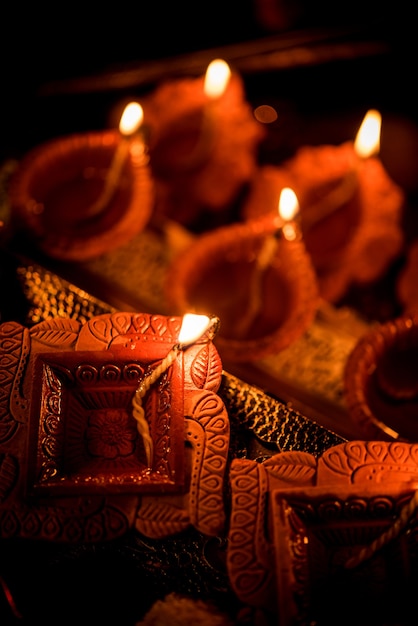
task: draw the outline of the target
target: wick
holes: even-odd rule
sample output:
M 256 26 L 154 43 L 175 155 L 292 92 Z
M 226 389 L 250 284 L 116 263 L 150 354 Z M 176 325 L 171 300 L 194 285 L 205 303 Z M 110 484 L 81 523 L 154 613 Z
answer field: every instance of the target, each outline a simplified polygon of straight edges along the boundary
M 103 189 L 100 195 L 94 203 L 88 208 L 87 213 L 89 217 L 98 215 L 109 205 L 119 185 L 123 168 L 130 152 L 132 138 L 141 126 L 143 119 L 143 109 L 137 102 L 132 102 L 126 106 L 120 121 L 119 129 L 120 133 L 120 138 L 108 171 Z
M 339 180 L 339 184 L 317 202 L 309 205 L 309 212 L 305 213 L 303 221 L 304 230 L 308 231 L 320 221 L 332 214 L 350 201 L 353 197 L 358 187 L 358 167 L 354 166 Z
M 280 225 L 276 225 L 275 233 L 269 234 L 265 239 L 250 277 L 248 306 L 246 312 L 236 324 L 235 336 L 240 338 L 247 336 L 250 329 L 261 309 L 263 304 L 262 291 L 263 282 L 267 269 L 271 266 L 277 251 L 278 239 L 282 238 L 288 241 L 294 241 L 301 238 L 301 233 L 298 216 L 299 208 L 299 203 L 295 192 L 290 188 L 283 188 L 280 195 L 278 208 L 279 212 Z
M 222 59 L 214 59 L 208 66 L 204 77 L 203 90 L 206 101 L 203 106 L 202 115 L 202 122 L 196 143 L 189 154 L 180 159 L 177 159 L 177 166 L 185 170 L 192 169 L 198 165 L 202 164 L 207 157 L 214 142 L 215 134 L 216 110 L 217 104 L 225 93 L 231 78 L 231 71 L 229 65 Z
M 177 154 L 170 166 L 173 173 L 188 173 L 193 171 L 204 164 L 208 158 L 214 142 L 215 134 L 215 118 L 212 103 L 208 102 L 203 107 L 202 112 L 201 123 L 197 130 L 197 137 L 195 143 L 186 154 Z M 186 133 L 187 131 L 187 122 L 186 124 Z M 180 121 L 179 127 L 182 126 Z
M 271 265 L 277 250 L 278 240 L 278 233 L 268 236 L 264 241 L 260 252 L 256 259 L 255 264 L 250 278 L 248 304 L 245 314 L 237 322 L 235 336 L 240 338 L 247 336 L 248 332 L 262 307 L 262 289 L 263 279 L 267 269 Z
M 318 222 L 349 202 L 353 197 L 358 186 L 358 175 L 362 162 L 374 155 L 378 154 L 380 146 L 381 115 L 377 110 L 371 109 L 366 114 L 360 127 L 354 142 L 354 158 L 349 170 L 336 187 L 319 202 L 311 205 L 311 216 L 306 216 L 304 220 L 304 229 L 308 230 Z
M 175 344 L 164 359 L 152 370 L 150 374 L 144 377 L 139 384 L 132 399 L 132 414 L 137 422 L 137 428 L 138 432 L 143 439 L 148 467 L 151 468 L 153 456 L 153 441 L 150 432 L 149 425 L 146 419 L 142 401 L 147 392 L 163 373 L 167 371 L 177 357 L 179 352 L 185 350 L 196 341 L 196 339 L 191 342 L 183 341 L 185 342 Z M 219 328 L 219 318 L 215 317 L 210 319 L 208 324 L 204 331 L 207 336 L 207 341 L 211 341 Z
M 383 533 L 375 540 L 371 544 L 360 549 L 358 553 L 347 560 L 345 564 L 345 569 L 352 569 L 356 567 L 373 556 L 380 549 L 398 536 L 418 507 L 418 489 L 411 499 L 402 509 L 398 518 L 394 523 L 387 531 Z
M 123 167 L 129 153 L 130 142 L 124 138 L 120 140 L 115 153 L 105 181 L 105 185 L 99 197 L 88 209 L 88 215 L 93 216 L 102 212 L 110 203 L 118 186 L 120 180 Z
M 142 403 L 142 399 L 150 388 L 158 379 L 171 365 L 175 359 L 179 351 L 179 345 L 175 345 L 168 354 L 158 366 L 152 370 L 151 374 L 145 377 L 141 382 L 136 390 L 132 400 L 133 417 L 137 420 L 137 429 L 143 440 L 146 454 L 148 467 L 151 467 L 153 455 L 153 443 L 145 413 Z

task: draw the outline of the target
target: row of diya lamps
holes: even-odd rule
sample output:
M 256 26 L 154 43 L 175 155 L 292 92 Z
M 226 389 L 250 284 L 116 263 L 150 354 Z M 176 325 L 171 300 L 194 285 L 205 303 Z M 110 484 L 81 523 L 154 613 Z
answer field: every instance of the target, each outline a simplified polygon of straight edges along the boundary
M 56 139 L 37 147 L 24 156 L 12 178 L 9 189 L 12 230 L 29 235 L 43 253 L 60 260 L 82 262 L 107 253 L 125 244 L 154 221 L 170 219 L 192 230 L 199 221 L 208 225 L 173 261 L 167 272 L 167 303 L 171 314 L 198 313 L 221 319 L 216 342 L 223 360 L 249 362 L 286 349 L 309 328 L 322 301 L 337 303 L 352 284 L 366 285 L 381 277 L 405 247 L 402 222 L 405 192 L 390 178 L 378 156 L 380 140 L 381 116 L 377 110 L 368 111 L 355 139 L 339 145 L 304 146 L 281 165 L 259 165 L 258 150 L 267 133 L 246 100 L 243 80 L 220 58 L 210 63 L 204 76 L 163 82 L 139 102 L 131 102 L 123 112 L 118 130 L 85 133 Z M 397 430 L 386 426 L 383 395 L 415 401 L 416 388 L 399 391 L 406 379 L 390 385 L 393 367 L 385 366 L 385 372 L 372 383 L 370 359 L 378 361 L 401 334 L 401 362 L 406 341 L 402 335 L 416 325 L 413 312 L 417 305 L 417 290 L 413 289 L 415 246 L 398 281 L 398 295 L 406 314 L 382 336 L 368 338 L 366 366 L 362 349 L 358 348 L 348 367 L 349 407 L 367 436 L 399 437 Z M 231 221 L 216 227 L 219 216 L 231 214 Z M 371 408 L 370 385 L 380 400 Z M 379 343 L 370 358 L 370 343 Z M 383 422 L 376 417 L 375 410 L 385 416 Z
M 93 133 L 57 139 L 34 149 L 22 159 L 10 182 L 11 227 L 31 238 L 46 255 L 59 260 L 80 262 L 106 254 L 132 239 L 157 216 L 190 225 L 204 212 L 215 215 L 229 210 L 240 199 L 240 220 L 198 235 L 167 269 L 167 299 L 173 315 L 184 315 L 176 343 L 162 355 L 159 341 L 144 341 L 136 355 L 150 365 L 148 374 L 140 379 L 132 399 L 132 411 L 145 453 L 144 479 L 155 476 L 159 452 L 147 413 L 147 396 L 176 361 L 182 359 L 194 343 L 216 344 L 222 359 L 248 362 L 285 349 L 307 330 L 323 300 L 336 303 L 351 283 L 366 284 L 381 276 L 404 247 L 401 223 L 404 198 L 402 190 L 391 180 L 377 156 L 381 115 L 369 111 L 355 141 L 338 146 L 303 147 L 281 167 L 257 165 L 257 148 L 265 135 L 245 101 L 241 79 L 222 64 L 209 67 L 204 78 L 166 82 L 140 104 L 129 105 L 121 118 L 120 130 Z M 269 552 L 275 560 L 277 587 L 273 589 L 272 611 L 279 597 L 280 623 L 293 624 L 294 601 L 309 560 L 315 561 L 318 541 L 309 532 L 310 514 L 302 518 L 306 526 L 294 524 L 298 512 L 326 510 L 336 490 L 346 505 L 348 546 L 335 548 L 336 559 L 344 559 L 344 574 L 362 563 L 401 532 L 417 512 L 418 490 L 408 501 L 416 472 L 416 445 L 377 446 L 372 442 L 348 442 L 345 448 L 336 447 L 318 461 L 299 452 L 293 457 L 279 454 L 265 464 L 237 458 L 231 474 L 232 496 L 231 532 L 227 560 L 231 584 L 243 601 L 264 608 L 271 578 Z M 346 371 L 346 396 L 350 413 L 364 431 L 365 439 L 416 440 L 418 318 L 411 299 L 405 299 L 405 316 L 374 328 L 360 340 L 350 356 Z M 377 514 L 377 537 L 373 542 L 367 528 L 360 527 L 358 509 L 352 519 L 350 503 L 365 502 L 373 513 L 373 498 L 380 508 L 387 482 L 389 496 L 396 487 L 396 519 L 391 518 L 382 534 L 382 514 Z M 35 331 L 41 351 L 65 351 L 74 330 L 69 319 L 57 329 L 57 319 Z M 120 320 L 106 318 L 107 323 L 84 334 L 79 346 L 112 345 Z M 113 432 L 119 422 L 109 417 L 110 409 L 89 443 L 100 463 L 108 451 L 100 435 L 108 421 Z M 274 551 L 258 529 L 267 526 L 263 507 L 257 503 L 266 500 L 270 488 Z M 122 332 L 136 343 L 141 330 L 127 313 Z M 335 506 L 328 519 L 333 547 L 341 536 L 341 518 L 333 525 Z M 407 292 L 413 267 L 410 259 L 399 287 L 400 298 Z M 213 67 L 221 68 L 223 86 L 211 89 L 209 78 Z M 109 483 L 126 467 L 113 462 Z M 158 520 L 164 507 L 163 498 L 156 497 Z M 59 475 L 53 486 L 65 489 L 65 478 Z M 119 347 L 133 353 L 125 336 Z M 258 596 L 260 572 L 267 582 Z M 359 570 L 360 585 L 364 584 L 364 570 Z M 398 427 L 399 414 L 403 414 L 402 432 Z M 48 413 L 44 407 L 41 416 L 48 423 Z M 133 433 L 123 439 L 132 446 Z M 19 502 L 16 512 L 25 511 L 25 506 Z

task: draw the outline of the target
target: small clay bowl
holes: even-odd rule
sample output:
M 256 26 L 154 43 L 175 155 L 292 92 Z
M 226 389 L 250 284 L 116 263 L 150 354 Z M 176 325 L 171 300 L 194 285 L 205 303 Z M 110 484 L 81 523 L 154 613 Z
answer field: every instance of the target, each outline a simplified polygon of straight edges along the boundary
M 379 325 L 360 339 L 348 357 L 344 373 L 344 390 L 346 402 L 351 419 L 360 427 L 366 439 L 418 441 L 418 314 L 404 316 Z
M 84 261 L 100 255 L 124 244 L 145 227 L 151 215 L 154 199 L 153 185 L 144 154 L 136 157 L 132 150 L 125 161 L 116 190 L 104 209 L 97 214 L 89 214 L 89 210 L 102 192 L 108 171 L 120 137 L 117 131 L 106 131 L 73 135 L 52 140 L 35 148 L 24 156 L 10 182 L 9 191 L 12 225 L 19 232 L 25 232 L 44 253 L 59 260 Z
M 372 157 L 359 162 L 355 171 L 350 168 L 354 158 L 354 147 L 350 141 L 340 145 L 302 146 L 291 159 L 279 166 L 265 165 L 260 168 L 253 180 L 242 210 L 242 219 L 250 219 L 277 210 L 277 201 L 282 187 L 291 187 L 297 195 L 300 206 L 300 221 L 306 248 L 311 257 L 317 274 L 320 292 L 323 299 L 332 302 L 338 302 L 353 285 L 365 286 L 382 277 L 392 263 L 401 254 L 404 241 L 402 226 L 402 218 L 405 196 L 401 189 L 389 176 L 379 158 Z
M 224 362 L 250 362 L 284 350 L 305 332 L 313 320 L 319 304 L 316 276 L 310 259 L 301 240 L 288 241 L 283 235 L 279 236 L 273 258 L 263 272 L 257 275 L 257 261 L 267 238 L 274 235 L 277 228 L 276 221 L 270 218 L 225 226 L 201 235 L 185 250 L 174 259 L 168 271 L 166 293 L 168 302 L 178 314 L 191 312 L 215 315 L 220 319 L 220 329 L 214 340 Z M 258 305 L 249 317 L 249 312 L 256 292 Z M 254 278 L 257 278 L 257 290 L 254 290 Z

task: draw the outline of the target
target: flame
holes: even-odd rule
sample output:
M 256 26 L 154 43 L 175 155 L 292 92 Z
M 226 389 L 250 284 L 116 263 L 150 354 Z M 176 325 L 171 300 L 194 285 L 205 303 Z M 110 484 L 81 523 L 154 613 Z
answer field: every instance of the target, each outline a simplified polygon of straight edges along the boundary
M 378 153 L 380 149 L 381 116 L 381 114 L 376 110 L 369 110 L 365 116 L 357 134 L 354 145 L 355 152 L 359 157 L 366 158 Z
M 231 71 L 227 63 L 221 59 L 214 59 L 209 65 L 206 71 L 204 83 L 204 92 L 206 96 L 213 99 L 221 96 L 225 91 L 231 75 Z
M 299 210 L 299 203 L 296 195 L 294 191 L 290 188 L 283 188 L 280 195 L 278 209 L 280 217 L 285 221 L 289 221 L 294 219 Z
M 139 103 L 135 102 L 130 102 L 125 108 L 121 117 L 119 125 L 119 129 L 120 133 L 127 136 L 131 135 L 136 132 L 142 123 L 143 119 L 143 111 L 142 107 Z
M 179 344 L 183 345 L 188 345 L 193 343 L 199 339 L 209 328 L 211 324 L 211 320 L 208 316 L 192 314 L 189 313 L 184 315 L 178 339 Z

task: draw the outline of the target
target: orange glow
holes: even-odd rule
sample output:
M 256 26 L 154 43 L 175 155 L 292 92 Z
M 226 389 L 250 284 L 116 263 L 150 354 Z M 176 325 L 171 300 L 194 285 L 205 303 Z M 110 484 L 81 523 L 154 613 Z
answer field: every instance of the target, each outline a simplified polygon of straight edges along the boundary
M 268 105 L 260 105 L 254 109 L 254 117 L 261 123 L 265 124 L 269 124 L 274 122 L 278 119 L 278 115 L 276 110 L 272 106 Z
M 355 152 L 359 157 L 366 158 L 378 153 L 380 149 L 381 116 L 381 114 L 376 110 L 369 110 L 365 116 L 357 134 L 354 145 Z
M 299 203 L 296 195 L 294 191 L 290 188 L 283 188 L 280 195 L 278 209 L 280 217 L 285 221 L 289 221 L 295 218 L 299 210 Z
M 280 195 L 278 207 L 278 211 L 280 216 L 285 222 L 281 229 L 284 236 L 288 241 L 292 241 L 298 238 L 297 230 L 293 221 L 298 213 L 299 211 L 299 203 L 295 192 L 290 188 L 283 188 Z
M 227 63 L 220 59 L 214 59 L 209 65 L 206 71 L 204 85 L 204 91 L 205 95 L 212 99 L 220 97 L 225 91 L 231 75 L 231 71 Z
M 120 133 L 126 136 L 131 135 L 137 131 L 142 123 L 143 119 L 143 110 L 140 104 L 136 102 L 131 102 L 126 106 L 122 115 L 119 125 L 119 129 Z
M 178 340 L 183 347 L 191 344 L 198 340 L 209 328 L 211 324 L 211 320 L 207 315 L 184 314 Z

